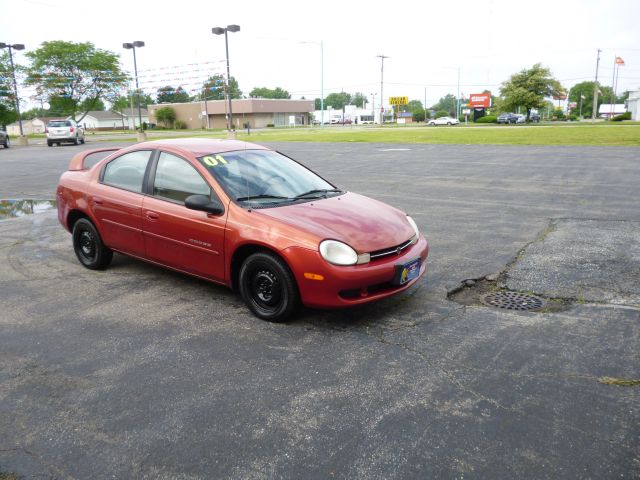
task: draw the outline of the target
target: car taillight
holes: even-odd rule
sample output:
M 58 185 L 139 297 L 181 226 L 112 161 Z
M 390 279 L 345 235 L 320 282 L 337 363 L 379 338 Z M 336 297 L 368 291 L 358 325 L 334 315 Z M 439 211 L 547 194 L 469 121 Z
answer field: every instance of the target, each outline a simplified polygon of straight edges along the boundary
M 74 127 L 70 127 L 70 133 L 73 133 L 74 131 Z

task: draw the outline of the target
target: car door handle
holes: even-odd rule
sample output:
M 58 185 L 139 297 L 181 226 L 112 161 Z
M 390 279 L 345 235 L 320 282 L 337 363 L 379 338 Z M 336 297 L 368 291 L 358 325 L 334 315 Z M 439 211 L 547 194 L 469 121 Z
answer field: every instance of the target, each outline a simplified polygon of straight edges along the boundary
M 94 203 L 98 205 L 102 205 L 104 202 L 102 198 L 98 197 L 94 197 L 93 200 Z
M 159 219 L 160 217 L 158 213 L 151 211 L 146 211 L 145 214 L 148 220 L 155 221 Z

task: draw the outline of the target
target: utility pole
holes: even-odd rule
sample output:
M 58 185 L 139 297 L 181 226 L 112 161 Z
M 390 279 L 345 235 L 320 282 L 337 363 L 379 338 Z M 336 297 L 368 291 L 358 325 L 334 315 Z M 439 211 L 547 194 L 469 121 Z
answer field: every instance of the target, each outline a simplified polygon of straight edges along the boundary
M 376 56 L 381 59 L 381 101 L 380 99 L 381 108 L 380 125 L 383 125 L 384 119 L 384 106 L 383 85 L 384 63 L 384 59 L 389 57 L 381 54 L 381 55 Z
M 592 122 L 594 122 L 596 117 L 597 111 L 598 89 L 598 74 L 600 57 L 601 49 L 597 49 L 597 59 L 595 79 L 594 90 L 593 110 L 592 113 Z
M 426 107 L 427 103 L 427 89 L 425 86 L 424 93 L 424 106 L 423 104 L 424 112 L 424 118 L 425 124 L 427 121 L 427 114 L 426 116 L 427 111 Z

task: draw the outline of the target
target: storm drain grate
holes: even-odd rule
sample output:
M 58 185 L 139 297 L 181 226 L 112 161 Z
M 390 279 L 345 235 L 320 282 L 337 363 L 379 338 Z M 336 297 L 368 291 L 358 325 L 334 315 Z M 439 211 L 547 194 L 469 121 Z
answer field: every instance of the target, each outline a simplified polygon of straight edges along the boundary
M 544 305 L 544 301 L 540 298 L 536 296 L 524 293 L 507 291 L 502 292 L 496 292 L 485 295 L 482 299 L 482 301 L 485 305 L 500 308 L 512 310 L 523 311 L 539 309 Z

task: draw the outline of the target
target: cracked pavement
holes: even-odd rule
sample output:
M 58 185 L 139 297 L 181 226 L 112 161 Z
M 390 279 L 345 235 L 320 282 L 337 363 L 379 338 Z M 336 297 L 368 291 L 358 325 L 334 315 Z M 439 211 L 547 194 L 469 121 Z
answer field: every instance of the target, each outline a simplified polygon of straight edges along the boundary
M 233 478 L 399 478 L 637 478 L 640 474 L 640 388 L 601 384 L 599 377 L 640 379 L 640 331 L 638 235 L 640 218 L 638 149 L 618 148 L 402 145 L 409 150 L 385 151 L 389 145 L 284 143 L 274 146 L 345 188 L 391 203 L 410 212 L 431 242 L 427 275 L 418 286 L 397 297 L 348 311 L 303 310 L 295 321 L 284 325 L 264 323 L 251 316 L 238 296 L 223 288 L 117 255 L 110 269 L 98 273 L 81 268 L 72 252 L 70 235 L 59 226 L 54 211 L 0 222 L 0 473 L 13 472 L 26 478 L 143 478 L 166 479 Z M 37 146 L 1 152 L 1 198 L 52 198 L 57 179 L 76 148 L 52 149 Z M 562 312 L 512 312 L 480 306 L 462 306 L 447 299 L 447 292 L 464 280 L 506 270 L 508 288 L 577 300 Z

